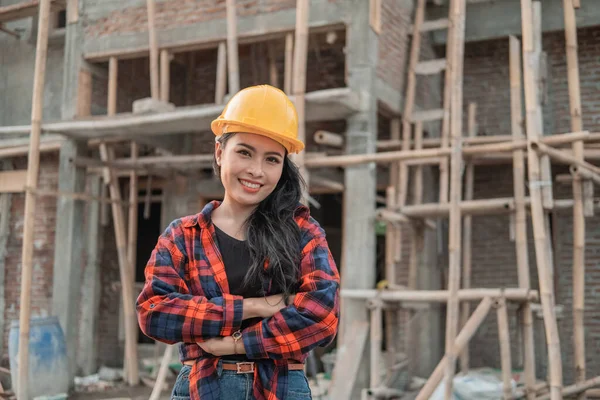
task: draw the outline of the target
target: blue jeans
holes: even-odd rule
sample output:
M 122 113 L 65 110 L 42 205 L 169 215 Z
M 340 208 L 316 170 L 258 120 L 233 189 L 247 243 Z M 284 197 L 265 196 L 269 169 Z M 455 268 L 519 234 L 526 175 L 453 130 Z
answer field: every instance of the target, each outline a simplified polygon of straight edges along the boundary
M 234 371 L 224 370 L 221 367 L 222 360 L 220 360 L 217 369 L 219 376 L 219 382 L 221 395 L 221 399 L 226 400 L 255 400 L 253 393 L 253 374 L 238 374 Z M 286 400 L 311 400 L 312 398 L 307 378 L 302 370 L 292 370 L 288 372 L 288 391 L 285 397 Z M 189 377 L 191 366 L 183 365 L 174 385 L 170 400 L 190 400 Z

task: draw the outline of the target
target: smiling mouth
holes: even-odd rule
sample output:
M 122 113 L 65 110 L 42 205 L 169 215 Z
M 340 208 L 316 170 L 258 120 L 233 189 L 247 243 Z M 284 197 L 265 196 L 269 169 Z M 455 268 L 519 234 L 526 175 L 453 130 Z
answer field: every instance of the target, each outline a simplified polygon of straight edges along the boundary
M 251 189 L 255 190 L 259 189 L 262 185 L 255 183 L 253 183 L 243 180 L 240 179 L 239 182 L 244 186 Z

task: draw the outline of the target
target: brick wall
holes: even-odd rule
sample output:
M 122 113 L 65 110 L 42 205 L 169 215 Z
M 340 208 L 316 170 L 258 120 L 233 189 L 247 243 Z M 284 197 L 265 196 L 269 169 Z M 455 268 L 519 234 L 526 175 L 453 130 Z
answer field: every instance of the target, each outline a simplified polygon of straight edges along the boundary
M 402 91 L 404 87 L 405 73 L 406 66 L 410 52 L 410 26 L 412 22 L 413 7 L 410 2 L 389 0 L 383 0 L 381 7 L 381 32 L 379 36 L 379 58 L 377 68 L 377 76 L 397 91 Z
M 52 295 L 56 210 L 56 199 L 52 197 L 39 197 L 36 203 L 34 238 L 33 269 L 31 296 L 31 316 L 45 316 L 52 315 Z M 5 279 L 6 284 L 5 288 L 4 331 L 4 348 L 0 350 L 5 363 L 8 356 L 8 336 L 12 319 L 19 321 L 21 274 L 21 262 L 24 216 L 25 194 L 13 194 L 10 215 L 10 234 L 7 244 Z M 58 159 L 57 154 L 42 154 L 40 161 L 40 171 L 39 188 L 47 190 L 57 190 L 57 171 Z M 26 169 L 27 163 L 25 158 L 14 159 L 14 169 Z

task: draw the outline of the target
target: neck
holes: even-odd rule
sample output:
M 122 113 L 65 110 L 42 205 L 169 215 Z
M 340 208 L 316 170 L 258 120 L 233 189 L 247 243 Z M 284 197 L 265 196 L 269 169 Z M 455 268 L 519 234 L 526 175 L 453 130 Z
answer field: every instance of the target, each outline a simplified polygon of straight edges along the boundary
M 249 217 L 256 208 L 256 205 L 250 206 L 244 206 L 237 203 L 228 198 L 228 196 L 225 196 L 223 201 L 217 209 L 221 216 L 222 217 L 230 221 L 236 225 L 241 226 L 246 222 Z

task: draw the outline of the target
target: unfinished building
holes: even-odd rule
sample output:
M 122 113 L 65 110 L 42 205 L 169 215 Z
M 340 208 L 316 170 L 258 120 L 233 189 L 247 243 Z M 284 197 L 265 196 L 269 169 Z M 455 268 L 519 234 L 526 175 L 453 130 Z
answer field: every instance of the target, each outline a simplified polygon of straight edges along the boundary
M 460 357 L 458 372 L 480 367 L 501 368 L 505 398 L 545 396 L 554 399 L 599 385 L 600 361 L 594 357 L 600 335 L 596 287 L 600 246 L 593 183 L 598 181 L 599 135 L 600 7 L 596 0 L 437 0 L 101 0 L 0 0 L 0 158 L 0 306 L 0 348 L 3 366 L 8 367 L 11 322 L 31 316 L 57 316 L 66 338 L 70 377 L 93 374 L 102 365 L 124 368 L 127 383 L 139 384 L 139 359 L 153 354 L 155 343 L 136 330 L 132 302 L 143 282 L 143 269 L 159 234 L 173 218 L 197 213 L 206 202 L 222 197 L 223 190 L 212 169 L 213 136 L 209 126 L 230 95 L 247 86 L 266 82 L 284 90 L 298 104 L 307 148 L 295 161 L 308 170 L 311 212 L 323 226 L 342 277 L 341 326 L 337 341 L 338 363 L 349 368 L 335 371 L 330 398 L 357 398 L 361 391 L 376 398 L 390 394 L 385 389 L 403 390 L 391 370 L 429 379 L 419 397 L 426 400 L 442 379 L 451 380 L 455 370 L 442 370 Z

